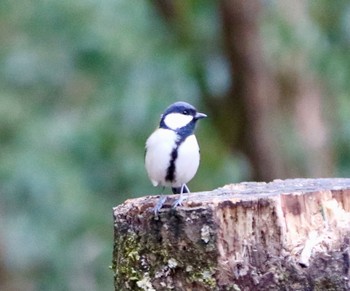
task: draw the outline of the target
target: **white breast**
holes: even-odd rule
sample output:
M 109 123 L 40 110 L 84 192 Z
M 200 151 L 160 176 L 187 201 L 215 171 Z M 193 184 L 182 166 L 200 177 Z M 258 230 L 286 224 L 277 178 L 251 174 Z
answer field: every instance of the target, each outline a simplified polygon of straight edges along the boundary
M 165 179 L 170 162 L 172 152 L 175 147 L 177 136 L 174 131 L 165 129 L 157 129 L 148 139 L 146 142 L 146 147 L 145 166 L 149 177 L 153 185 L 156 186 L 160 185 L 169 187 L 179 187 L 188 182 L 194 177 L 198 168 L 200 159 L 199 148 L 196 138 L 193 134 L 185 139 L 178 148 L 178 154 L 175 163 L 175 181 L 171 183 Z
M 146 141 L 146 147 L 145 166 L 149 177 L 151 181 L 154 186 L 160 185 L 165 186 L 171 186 L 165 182 L 165 178 L 169 165 L 171 153 L 175 145 L 177 137 L 176 133 L 174 131 L 160 128 L 155 131 Z
M 191 180 L 196 173 L 199 165 L 200 159 L 199 147 L 195 135 L 190 135 L 192 136 L 187 137 L 185 141 L 179 146 L 177 159 L 175 163 L 176 170 L 175 174 L 176 182 L 171 186 L 175 187 L 179 187 L 183 184 L 185 184 Z

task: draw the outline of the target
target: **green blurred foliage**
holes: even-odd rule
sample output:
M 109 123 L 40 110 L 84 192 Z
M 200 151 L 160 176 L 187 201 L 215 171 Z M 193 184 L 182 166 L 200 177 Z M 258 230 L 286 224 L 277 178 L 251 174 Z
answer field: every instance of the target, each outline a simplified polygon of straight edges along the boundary
M 113 236 L 112 207 L 131 197 L 160 193 L 148 181 L 143 164 L 145 140 L 155 127 L 164 108 L 174 101 L 185 100 L 194 104 L 204 112 L 197 83 L 193 78 L 191 64 L 194 54 L 201 48 L 206 64 L 210 87 L 214 93 L 226 90 L 227 65 L 219 50 L 220 20 L 216 5 L 210 1 L 190 1 L 191 5 L 183 11 L 186 21 L 180 29 L 183 34 L 181 40 L 159 16 L 150 1 L 102 0 L 77 1 L 31 0 L 15 1 L 1 0 L 0 5 L 0 212 L 0 264 L 6 267 L 9 284 L 16 289 L 29 290 L 112 290 L 113 274 L 108 268 L 111 263 Z M 339 105 L 336 138 L 340 155 L 339 174 L 344 175 L 350 170 L 350 127 L 347 121 L 350 105 L 349 91 L 350 4 L 342 0 L 336 6 L 330 1 L 323 0 L 314 4 L 310 1 L 307 30 L 298 30 L 288 25 L 279 14 L 274 1 L 264 1 L 266 17 L 263 21 L 262 31 L 271 59 L 282 58 L 291 50 L 302 50 L 310 56 L 310 64 L 324 81 Z M 192 191 L 206 190 L 249 178 L 249 167 L 242 156 L 232 155 L 219 138 L 209 118 L 200 123 L 197 134 L 201 146 L 202 162 L 196 177 L 190 184 Z M 186 33 L 196 35 L 189 45 Z
M 0 176 L 1 181 L 0 212 L 1 217 L 0 252 L 15 288 L 25 290 L 112 290 L 113 274 L 108 268 L 111 263 L 113 236 L 112 207 L 128 198 L 160 192 L 151 186 L 145 173 L 143 161 L 145 140 L 155 127 L 164 108 L 176 100 L 186 100 L 200 106 L 199 93 L 194 80 L 189 75 L 190 52 L 177 43 L 150 3 L 143 1 L 19 1 L 3 0 L 0 4 L 0 40 L 2 44 L 0 48 L 0 147 L 1 153 Z M 209 152 L 219 150 L 228 153 L 210 126 L 210 121 L 200 124 L 199 139 L 203 145 L 203 165 L 196 181 L 191 184 L 193 190 L 204 190 L 238 179 L 239 175 L 230 165 L 233 161 L 219 160 Z M 213 31 L 201 31 L 205 38 Z

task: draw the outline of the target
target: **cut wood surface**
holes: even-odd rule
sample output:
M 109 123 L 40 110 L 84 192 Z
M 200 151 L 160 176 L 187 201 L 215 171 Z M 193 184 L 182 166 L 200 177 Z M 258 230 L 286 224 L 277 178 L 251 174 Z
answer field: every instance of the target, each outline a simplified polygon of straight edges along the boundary
M 159 196 L 150 196 L 128 200 L 114 208 L 114 240 L 113 267 L 115 278 L 115 290 L 350 290 L 349 278 L 350 254 L 350 179 L 340 179 L 305 179 L 277 180 L 270 183 L 261 183 L 249 182 L 229 185 L 209 192 L 190 193 L 188 199 L 179 207 L 172 209 L 171 204 L 177 196 L 172 195 L 156 217 L 153 210 Z

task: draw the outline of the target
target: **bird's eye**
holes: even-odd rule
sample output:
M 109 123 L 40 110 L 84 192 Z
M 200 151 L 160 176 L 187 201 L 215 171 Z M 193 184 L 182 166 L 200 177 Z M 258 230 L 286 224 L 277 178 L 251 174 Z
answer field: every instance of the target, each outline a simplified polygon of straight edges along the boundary
M 189 115 L 189 114 L 188 110 L 184 110 L 183 113 L 185 115 Z

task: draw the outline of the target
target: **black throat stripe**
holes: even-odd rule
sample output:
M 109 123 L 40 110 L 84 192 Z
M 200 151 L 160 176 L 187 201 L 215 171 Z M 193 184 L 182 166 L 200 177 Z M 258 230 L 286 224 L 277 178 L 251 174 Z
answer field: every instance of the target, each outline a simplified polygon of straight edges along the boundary
M 175 144 L 175 146 L 171 153 L 170 157 L 170 161 L 169 166 L 168 166 L 166 175 L 165 180 L 170 182 L 174 182 L 176 177 L 175 176 L 176 166 L 175 168 L 175 163 L 178 157 L 178 150 L 180 145 L 185 141 L 188 136 L 184 136 L 186 137 L 181 137 Z

